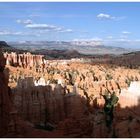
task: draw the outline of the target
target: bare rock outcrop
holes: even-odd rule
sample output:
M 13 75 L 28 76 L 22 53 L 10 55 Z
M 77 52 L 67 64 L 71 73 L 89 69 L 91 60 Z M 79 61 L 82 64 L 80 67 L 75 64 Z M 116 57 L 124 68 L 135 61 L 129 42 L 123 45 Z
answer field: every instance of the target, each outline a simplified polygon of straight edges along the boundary
M 17 54 L 16 52 L 6 53 L 8 52 L 4 53 L 4 56 L 6 60 L 6 65 L 14 66 L 18 67 L 17 66 L 25 68 L 33 69 L 33 68 L 37 71 L 43 71 L 45 67 L 45 61 L 43 57 L 45 56 L 41 55 L 34 55 L 30 53 Z
M 47 121 L 54 123 L 57 123 L 65 119 L 66 118 L 75 116 L 77 117 L 81 117 L 84 113 L 84 109 L 85 111 L 84 105 L 85 105 L 82 98 L 78 94 L 74 93 L 67 93 L 66 95 L 66 89 L 59 84 L 55 85 L 39 86 L 30 86 L 28 83 L 28 87 L 24 82 L 21 83 L 24 85 L 19 86 L 13 90 L 14 98 L 14 103 L 18 110 L 19 110 L 19 114 L 25 119 L 35 124 L 39 124 L 43 123 L 43 124 Z
M 32 129 L 33 126 L 45 124 L 50 123 L 56 126 L 56 129 L 51 133 L 55 136 L 62 137 L 127 137 L 132 137 L 139 136 L 139 107 L 139 93 L 135 93 L 140 89 L 130 85 L 140 80 L 139 70 L 135 69 L 130 69 L 126 68 L 102 66 L 86 64 L 76 63 L 72 63 L 66 64 L 53 61 L 47 61 L 47 67 L 45 68 L 45 72 L 39 72 L 42 67 L 42 57 L 41 59 L 36 57 L 35 60 L 41 60 L 36 64 L 31 61 L 35 59 L 29 54 L 22 54 L 19 63 L 19 67 L 8 67 L 10 75 L 9 80 L 9 84 L 16 83 L 16 86 L 12 90 L 14 97 L 13 102 L 17 109 L 20 117 L 25 120 L 29 123 L 32 127 L 29 127 L 23 125 L 21 120 L 20 126 L 24 126 L 24 130 L 31 136 L 37 132 L 40 137 L 47 136 L 53 136 L 46 131 L 43 135 L 38 131 Z M 119 98 L 118 104 L 114 108 L 114 118 L 111 125 L 111 131 L 106 125 L 106 118 L 105 113 L 103 108 L 105 103 L 105 101 L 101 94 L 109 93 L 112 94 L 114 91 Z M 9 63 L 9 59 L 10 59 L 10 63 L 14 61 L 15 66 L 17 62 L 16 57 L 13 53 L 12 60 L 8 57 L 6 57 Z M 39 71 L 35 68 L 39 67 Z M 30 128 L 31 131 L 27 132 Z
M 15 113 L 16 113 L 13 107 L 11 99 L 11 91 L 9 87 L 8 86 L 8 81 L 4 71 L 5 66 L 6 62 L 4 57 L 3 56 L 2 52 L 0 50 L 0 136 L 4 136 L 5 135 L 9 132 L 10 133 L 11 131 L 15 131 Z

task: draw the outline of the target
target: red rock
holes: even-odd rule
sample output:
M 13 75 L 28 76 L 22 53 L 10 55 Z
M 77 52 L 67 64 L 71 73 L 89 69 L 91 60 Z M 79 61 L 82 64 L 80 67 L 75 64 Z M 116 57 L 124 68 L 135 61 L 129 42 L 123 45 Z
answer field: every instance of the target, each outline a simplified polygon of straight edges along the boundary
M 17 54 L 13 52 L 9 53 L 5 52 L 7 53 L 4 53 L 4 57 L 6 58 L 6 65 L 14 66 L 18 66 L 20 67 L 32 69 L 35 68 L 35 70 L 39 72 L 40 71 L 44 71 L 45 65 L 45 60 L 42 58 L 45 56 L 41 55 L 34 55 L 30 53 Z
M 10 125 L 12 125 L 12 127 L 15 122 L 11 122 L 13 121 L 11 117 L 11 115 L 10 115 L 13 110 L 13 108 L 10 97 L 8 87 L 8 82 L 5 76 L 4 72 L 5 64 L 5 60 L 2 53 L 0 51 L 0 136 L 2 136 L 6 134 L 9 130 Z

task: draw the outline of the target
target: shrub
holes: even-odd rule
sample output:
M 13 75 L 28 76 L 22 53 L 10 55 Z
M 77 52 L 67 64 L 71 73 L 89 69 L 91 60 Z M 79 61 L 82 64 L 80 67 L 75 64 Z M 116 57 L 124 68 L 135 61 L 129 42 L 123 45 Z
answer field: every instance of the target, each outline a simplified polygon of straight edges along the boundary
M 108 74 L 106 76 L 106 80 L 112 80 L 113 79 L 112 75 Z

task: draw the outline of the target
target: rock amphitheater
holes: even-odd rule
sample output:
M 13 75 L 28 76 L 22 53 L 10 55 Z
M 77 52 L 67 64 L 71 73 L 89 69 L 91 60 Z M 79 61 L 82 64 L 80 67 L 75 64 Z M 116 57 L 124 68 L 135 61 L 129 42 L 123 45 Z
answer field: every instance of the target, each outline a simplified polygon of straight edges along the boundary
M 42 55 L 33 55 L 29 53 L 19 54 L 13 52 L 9 53 L 0 54 L 0 137 L 46 137 L 71 138 L 75 137 L 79 138 L 109 138 L 113 137 L 120 138 L 131 138 L 140 137 L 140 73 L 140 69 L 131 69 L 123 67 L 111 67 L 108 65 L 92 65 L 87 63 L 83 63 L 71 61 L 59 63 L 59 60 L 53 61 L 45 60 Z M 106 125 L 106 117 L 104 111 L 105 101 L 103 96 L 107 91 L 111 94 L 115 93 L 119 99 L 113 110 L 114 117 L 110 129 Z

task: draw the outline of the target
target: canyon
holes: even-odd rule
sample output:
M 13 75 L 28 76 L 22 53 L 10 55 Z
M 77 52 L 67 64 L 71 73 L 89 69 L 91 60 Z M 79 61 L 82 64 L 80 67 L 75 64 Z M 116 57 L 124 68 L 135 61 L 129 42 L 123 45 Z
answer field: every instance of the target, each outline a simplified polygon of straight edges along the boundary
M 86 63 L 83 59 L 67 60 L 45 60 L 43 55 L 37 55 L 29 53 L 30 52 L 20 54 L 15 52 L 7 53 L 9 52 L 0 53 L 0 88 L 1 86 L 0 95 L 1 110 L 0 121 L 0 137 L 66 137 L 70 138 L 75 137 L 91 137 L 96 138 L 117 137 L 121 138 L 136 137 L 140 137 L 140 111 L 139 107 L 140 103 L 139 100 L 140 76 L 140 72 L 138 68 L 136 69 L 120 66 L 114 66 L 107 64 L 94 64 Z M 104 111 L 105 101 L 103 97 L 107 93 L 111 94 L 115 93 L 119 99 L 117 104 L 114 107 L 113 115 L 114 114 L 113 122 L 110 129 L 106 124 L 106 115 Z

